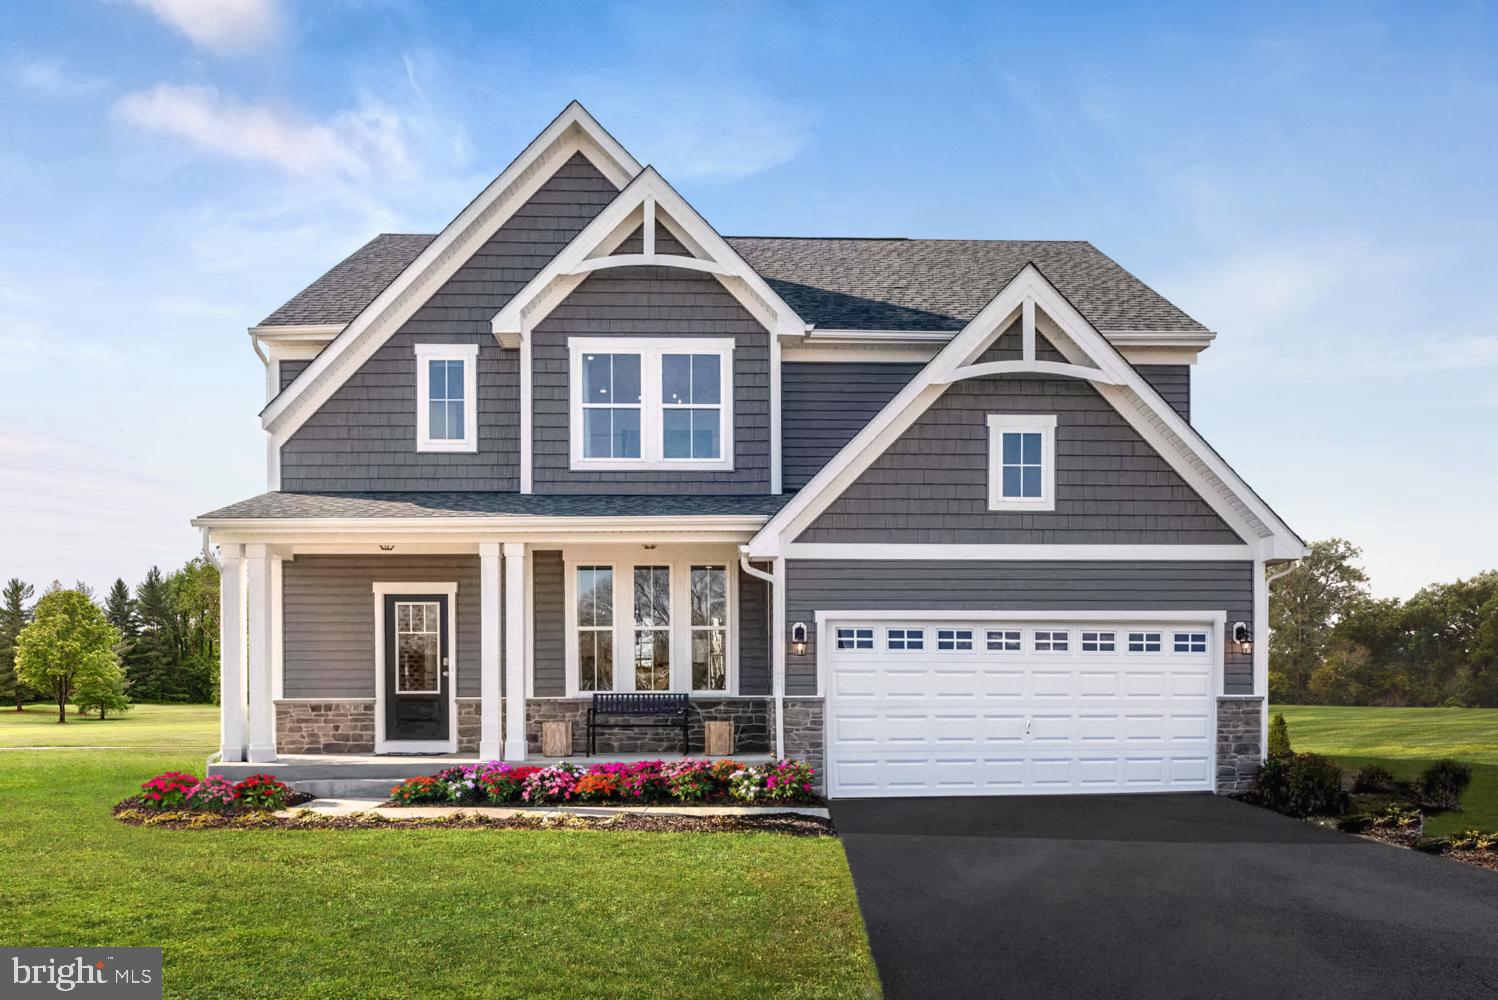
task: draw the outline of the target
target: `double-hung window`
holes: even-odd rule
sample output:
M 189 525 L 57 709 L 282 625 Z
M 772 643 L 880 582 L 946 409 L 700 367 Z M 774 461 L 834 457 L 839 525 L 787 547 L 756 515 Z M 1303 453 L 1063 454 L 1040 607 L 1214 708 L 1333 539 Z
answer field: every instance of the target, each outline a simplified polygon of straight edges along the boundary
M 731 338 L 674 338 L 646 339 L 622 338 L 570 338 L 570 451 L 572 468 L 619 471 L 661 469 L 712 471 L 732 469 L 733 342 Z
M 476 378 L 478 344 L 428 344 L 415 344 L 417 396 L 417 450 L 425 452 L 473 452 L 477 451 Z
M 1055 509 L 1055 439 L 1056 419 L 1053 415 L 994 414 L 987 418 L 989 437 L 989 509 L 1012 511 L 1050 511 Z
M 727 691 L 727 654 L 728 587 L 726 565 L 692 565 L 690 570 L 692 690 Z

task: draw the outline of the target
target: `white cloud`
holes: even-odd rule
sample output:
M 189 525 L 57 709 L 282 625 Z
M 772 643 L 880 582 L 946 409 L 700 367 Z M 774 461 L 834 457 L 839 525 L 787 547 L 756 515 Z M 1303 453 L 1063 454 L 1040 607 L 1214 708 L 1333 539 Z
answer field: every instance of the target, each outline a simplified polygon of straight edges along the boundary
M 77 99 L 95 94 L 106 85 L 106 81 L 101 78 L 69 69 L 56 59 L 40 57 L 27 57 L 14 60 L 7 66 L 7 76 L 13 85 L 38 95 L 56 99 Z
M 282 18 L 278 0 L 133 0 L 137 4 L 202 48 L 220 55 L 242 54 L 256 51 L 275 40 L 280 32 Z
M 403 116 L 386 107 L 371 103 L 326 121 L 307 121 L 269 104 L 239 102 L 205 86 L 160 84 L 152 88 L 124 96 L 114 107 L 116 118 L 144 132 L 176 138 L 206 152 L 227 158 L 267 164 L 293 175 L 306 177 L 329 176 L 365 178 L 374 173 L 407 178 L 414 169 Z

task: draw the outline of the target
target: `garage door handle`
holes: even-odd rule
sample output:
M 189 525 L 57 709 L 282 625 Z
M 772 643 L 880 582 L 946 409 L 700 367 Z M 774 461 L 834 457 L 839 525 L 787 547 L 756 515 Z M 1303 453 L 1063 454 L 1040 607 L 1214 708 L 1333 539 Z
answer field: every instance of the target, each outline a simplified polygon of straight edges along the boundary
M 1031 731 L 1032 721 L 1034 721 L 1027 717 L 1024 733 L 1025 735 L 1029 735 Z

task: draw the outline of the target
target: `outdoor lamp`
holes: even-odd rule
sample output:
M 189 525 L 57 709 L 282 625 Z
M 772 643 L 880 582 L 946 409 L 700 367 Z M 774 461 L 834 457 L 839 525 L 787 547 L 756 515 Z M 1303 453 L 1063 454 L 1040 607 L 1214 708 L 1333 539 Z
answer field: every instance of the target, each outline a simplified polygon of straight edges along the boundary
M 1241 653 L 1246 656 L 1251 655 L 1253 651 L 1253 636 L 1245 622 L 1235 622 L 1233 636 L 1234 640 L 1238 645 Z
M 797 656 L 805 655 L 807 647 L 808 637 L 807 625 L 803 622 L 797 622 L 791 626 L 791 641 L 793 654 Z

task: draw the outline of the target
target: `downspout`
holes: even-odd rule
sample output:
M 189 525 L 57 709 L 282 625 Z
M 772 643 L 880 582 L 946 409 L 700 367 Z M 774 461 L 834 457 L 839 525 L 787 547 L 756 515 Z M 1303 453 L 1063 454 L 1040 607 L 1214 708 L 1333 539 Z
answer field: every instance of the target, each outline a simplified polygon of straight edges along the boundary
M 770 618 L 770 647 L 772 671 L 772 693 L 774 708 L 775 758 L 784 759 L 784 726 L 783 721 L 784 685 L 782 661 L 776 654 L 777 644 L 784 639 L 779 634 L 778 617 L 774 612 L 776 592 L 776 579 L 774 575 L 758 569 L 750 564 L 747 546 L 741 546 L 739 566 L 742 571 L 766 583 L 769 591 L 771 609 Z
M 1265 660 L 1265 689 L 1263 693 L 1263 710 L 1261 714 L 1261 723 L 1260 742 L 1261 752 L 1267 755 L 1270 705 L 1268 686 L 1268 654 L 1271 631 L 1269 625 L 1269 611 L 1270 589 L 1271 584 L 1291 572 L 1298 564 L 1299 560 L 1291 560 L 1283 567 L 1272 573 L 1264 574 L 1263 581 L 1264 607 L 1262 611 L 1264 624 L 1262 636 L 1256 639 L 1263 644 Z
M 202 556 L 221 573 L 223 568 L 221 560 L 213 553 L 210 538 L 210 529 L 206 527 L 201 528 L 202 538 Z

